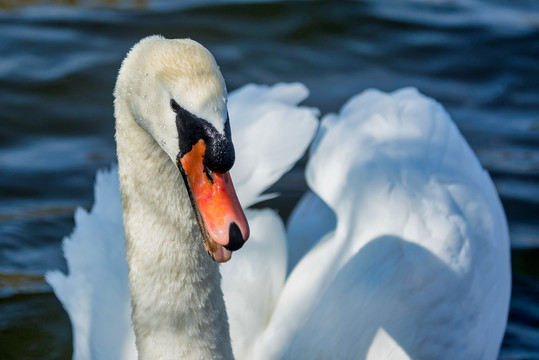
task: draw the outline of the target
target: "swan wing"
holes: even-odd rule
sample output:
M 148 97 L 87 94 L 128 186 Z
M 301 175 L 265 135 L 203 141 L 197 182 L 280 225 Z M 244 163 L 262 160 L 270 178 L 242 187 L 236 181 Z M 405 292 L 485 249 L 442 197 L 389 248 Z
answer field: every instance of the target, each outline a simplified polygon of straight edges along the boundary
M 137 356 L 134 333 L 131 324 L 131 308 L 128 284 L 127 263 L 125 259 L 124 232 L 122 224 L 122 210 L 117 169 L 114 165 L 111 170 L 97 172 L 94 194 L 95 198 L 94 205 L 90 211 L 80 208 L 75 212 L 75 227 L 73 233 L 63 240 L 63 249 L 69 271 L 66 275 L 58 271 L 47 273 L 46 279 L 63 305 L 70 318 L 73 331 L 74 359 L 135 359 Z
M 281 83 L 272 86 L 248 84 L 230 94 L 228 106 L 231 124 L 233 142 L 236 149 L 236 161 L 231 173 L 241 204 L 245 208 L 268 197 L 261 193 L 276 182 L 283 174 L 289 170 L 304 153 L 315 134 L 318 124 L 318 110 L 298 105 L 309 95 L 308 89 L 302 84 L 298 83 L 285 84 Z
M 308 190 L 302 197 L 290 215 L 287 228 L 288 266 L 288 274 L 292 270 L 303 257 L 327 234 L 335 229 L 337 219 L 333 211 L 317 194 L 312 191 Z
M 222 285 L 229 321 L 233 352 L 236 359 L 252 359 L 252 346 L 255 340 L 264 330 L 270 318 L 285 281 L 287 256 L 286 249 L 286 237 L 283 222 L 275 211 L 269 209 L 255 210 L 247 209 L 246 215 L 252 230 L 248 242 L 241 251 L 234 254 L 232 261 L 221 265 Z
M 496 359 L 503 335 L 507 317 L 510 289 L 509 240 L 504 212 L 492 182 L 442 106 L 412 89 L 404 89 L 390 94 L 369 90 L 351 99 L 338 114 L 325 116 L 311 150 L 311 155 L 306 172 L 309 186 L 337 215 L 336 229 L 313 244 L 312 248 L 298 263 L 288 278 L 266 331 L 258 342 L 256 358 L 317 358 L 332 359 L 355 358 L 380 359 L 432 358 L 443 359 Z M 298 226 L 293 220 L 288 228 Z

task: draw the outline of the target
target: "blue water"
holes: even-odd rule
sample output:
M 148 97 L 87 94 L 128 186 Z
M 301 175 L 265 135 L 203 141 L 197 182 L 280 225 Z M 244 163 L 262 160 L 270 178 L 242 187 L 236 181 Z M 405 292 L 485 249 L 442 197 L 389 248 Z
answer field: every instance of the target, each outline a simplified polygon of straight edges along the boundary
M 387 91 L 413 85 L 445 106 L 494 180 L 508 216 L 513 250 L 514 285 L 508 329 L 500 356 L 504 359 L 539 359 L 539 134 L 539 5 L 536 0 L 512 2 L 470 0 L 360 1 L 335 4 L 322 1 L 275 3 L 251 3 L 187 2 L 180 5 L 167 1 L 37 1 L 0 3 L 0 359 L 45 359 L 70 358 L 71 338 L 69 320 L 42 277 L 47 269 L 65 268 L 60 242 L 72 229 L 74 208 L 91 206 L 93 199 L 92 187 L 96 170 L 114 163 L 112 89 L 121 60 L 132 45 L 142 37 L 157 33 L 170 37 L 191 37 L 211 49 L 231 90 L 249 82 L 272 84 L 281 81 L 302 81 L 312 92 L 306 103 L 320 108 L 323 113 L 337 111 L 349 97 L 371 86 Z M 301 164 L 273 188 L 284 195 L 263 205 L 277 207 L 285 219 L 305 188 Z

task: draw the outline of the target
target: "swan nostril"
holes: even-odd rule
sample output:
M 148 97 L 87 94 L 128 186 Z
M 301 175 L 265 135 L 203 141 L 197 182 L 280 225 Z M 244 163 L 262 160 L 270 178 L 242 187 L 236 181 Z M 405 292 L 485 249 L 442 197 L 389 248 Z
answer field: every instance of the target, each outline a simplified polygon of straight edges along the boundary
M 203 167 L 203 171 L 208 179 L 211 183 L 212 184 L 214 183 L 213 174 L 213 173 L 208 167 L 204 165 Z
M 227 250 L 231 251 L 235 251 L 240 249 L 243 246 L 244 242 L 242 234 L 240 229 L 238 225 L 234 222 L 233 221 L 230 225 L 229 230 L 229 240 L 228 244 L 224 246 Z

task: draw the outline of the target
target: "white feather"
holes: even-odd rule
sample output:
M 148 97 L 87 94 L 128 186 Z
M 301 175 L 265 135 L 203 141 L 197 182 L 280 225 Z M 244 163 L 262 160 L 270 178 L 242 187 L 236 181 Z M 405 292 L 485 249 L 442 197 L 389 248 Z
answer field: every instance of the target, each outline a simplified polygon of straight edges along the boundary
M 222 266 L 222 286 L 228 313 L 234 354 L 237 359 L 496 359 L 507 320 L 510 287 L 509 241 L 505 216 L 491 180 L 442 106 L 411 88 L 387 94 L 371 89 L 351 99 L 338 114 L 325 116 L 313 145 L 306 174 L 310 189 L 290 218 L 287 243 L 283 223 L 272 210 L 247 210 L 252 237 L 231 262 Z M 64 240 L 64 250 L 70 274 L 50 273 L 46 276 L 72 320 L 75 359 L 133 359 L 137 357 L 132 327 L 117 172 L 115 168 L 97 175 L 95 203 L 91 211 L 76 210 L 74 234 Z M 237 159 L 232 173 L 242 205 L 248 206 L 264 198 L 261 194 L 300 158 L 315 131 L 317 110 L 297 106 L 309 93 L 302 84 L 279 84 L 272 87 L 249 85 L 230 95 L 229 112 Z
M 509 240 L 504 212 L 492 182 L 447 114 L 439 104 L 421 95 L 414 89 L 404 89 L 390 94 L 369 90 L 350 100 L 337 115 L 326 115 L 312 149 L 306 173 L 309 186 L 336 213 L 337 225 L 331 233 L 334 222 L 331 212 L 309 193 L 290 220 L 289 234 L 297 234 L 307 218 L 315 215 L 319 224 L 306 230 L 307 235 L 297 243 L 305 254 L 287 279 L 271 320 L 257 346 L 256 359 L 299 358 L 348 359 L 354 358 L 383 359 L 496 359 L 506 324 L 510 292 Z M 290 248 L 297 245 L 292 237 Z M 327 216 L 324 222 L 319 211 Z

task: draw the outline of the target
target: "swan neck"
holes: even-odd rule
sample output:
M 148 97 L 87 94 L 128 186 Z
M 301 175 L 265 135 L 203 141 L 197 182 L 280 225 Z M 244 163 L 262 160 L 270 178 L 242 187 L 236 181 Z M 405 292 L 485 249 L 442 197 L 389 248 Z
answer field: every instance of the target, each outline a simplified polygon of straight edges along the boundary
M 221 278 L 218 266 L 205 252 L 202 238 L 191 207 L 186 189 L 177 167 L 151 136 L 137 124 L 130 113 L 128 103 L 117 97 L 115 104 L 117 149 L 119 165 L 119 174 L 122 197 L 127 260 L 129 265 L 129 283 L 133 310 L 132 317 L 140 359 L 233 359 L 230 341 L 228 322 L 221 286 Z

